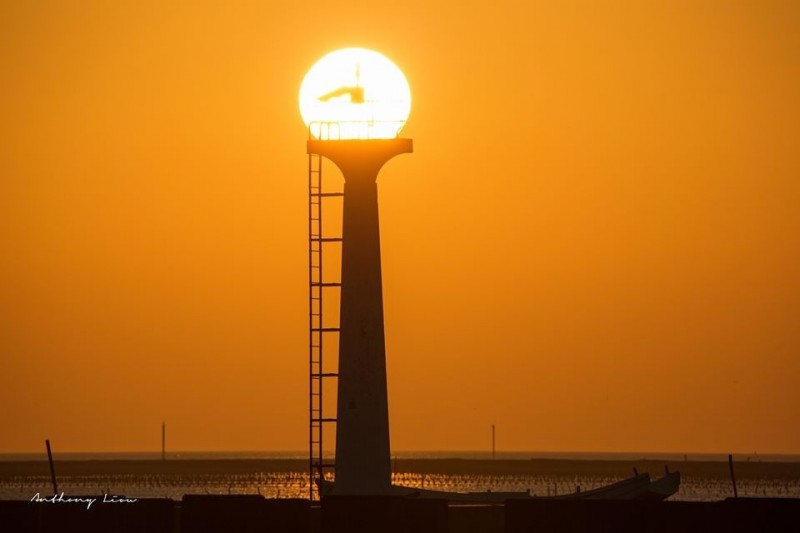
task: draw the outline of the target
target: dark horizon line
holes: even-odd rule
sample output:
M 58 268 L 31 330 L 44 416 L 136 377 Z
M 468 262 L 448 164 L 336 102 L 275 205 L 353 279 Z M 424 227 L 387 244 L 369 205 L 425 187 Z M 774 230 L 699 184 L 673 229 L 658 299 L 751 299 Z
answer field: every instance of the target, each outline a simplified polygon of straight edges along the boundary
M 671 458 L 675 461 L 690 460 L 727 460 L 728 455 L 733 455 L 734 460 L 759 460 L 772 461 L 784 459 L 800 462 L 800 453 L 728 452 L 614 451 L 589 451 L 497 450 L 498 459 L 518 459 L 522 460 L 541 459 L 600 460 L 642 460 Z M 234 460 L 259 459 L 295 459 L 302 460 L 308 458 L 308 450 L 172 450 L 166 450 L 167 459 L 230 459 Z M 392 459 L 454 459 L 479 460 L 492 458 L 492 450 L 399 450 L 392 453 Z M 160 460 L 162 454 L 161 450 L 141 450 L 137 451 L 54 451 L 53 457 L 89 459 L 96 457 L 102 459 L 127 459 L 120 456 L 140 456 L 143 460 L 152 457 Z M 47 458 L 44 451 L 18 451 L 16 452 L 0 452 L 0 460 Z M 334 456 L 332 449 L 325 455 Z

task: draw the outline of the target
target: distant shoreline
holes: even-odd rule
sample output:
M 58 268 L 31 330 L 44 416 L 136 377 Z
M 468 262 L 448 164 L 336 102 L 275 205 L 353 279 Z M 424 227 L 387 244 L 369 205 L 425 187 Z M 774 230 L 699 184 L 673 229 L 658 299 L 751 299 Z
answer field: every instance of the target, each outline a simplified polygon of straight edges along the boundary
M 727 462 L 728 453 L 618 452 L 564 452 L 530 451 L 497 452 L 495 459 L 489 451 L 397 451 L 391 456 L 401 460 L 445 460 L 450 459 L 473 460 L 540 460 L 595 461 L 640 461 L 645 460 L 675 462 Z M 167 451 L 167 460 L 303 460 L 308 459 L 308 451 L 261 452 L 257 451 L 224 452 Z M 82 461 L 89 460 L 112 461 L 121 460 L 161 460 L 161 452 L 56 452 L 53 457 L 57 460 Z M 733 453 L 734 461 L 755 462 L 800 463 L 800 454 L 744 454 Z M 0 462 L 46 460 L 46 452 L 0 453 Z

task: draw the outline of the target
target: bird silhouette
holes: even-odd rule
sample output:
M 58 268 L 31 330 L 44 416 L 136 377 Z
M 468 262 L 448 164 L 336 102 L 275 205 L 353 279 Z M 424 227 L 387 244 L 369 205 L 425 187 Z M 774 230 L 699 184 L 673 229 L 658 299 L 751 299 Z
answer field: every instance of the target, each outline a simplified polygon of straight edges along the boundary
M 364 88 L 360 86 L 360 64 L 356 63 L 356 73 L 355 71 L 356 82 L 355 86 L 343 86 L 333 90 L 323 95 L 318 97 L 319 101 L 326 102 L 333 98 L 344 96 L 349 96 L 351 103 L 356 103 L 360 104 L 365 102 L 364 93 Z

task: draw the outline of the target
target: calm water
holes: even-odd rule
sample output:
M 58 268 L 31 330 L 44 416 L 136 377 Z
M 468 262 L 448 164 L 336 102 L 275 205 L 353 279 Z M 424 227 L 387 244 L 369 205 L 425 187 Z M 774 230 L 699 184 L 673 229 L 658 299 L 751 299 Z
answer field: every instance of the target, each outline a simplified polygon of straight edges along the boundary
M 306 498 L 309 492 L 308 471 L 303 471 L 277 472 L 266 471 L 244 474 L 175 474 L 87 475 L 59 476 L 59 490 L 71 495 L 90 494 L 115 494 L 134 498 L 161 497 L 179 499 L 185 494 L 259 494 L 271 498 Z M 579 485 L 582 490 L 589 490 L 618 481 L 623 478 L 585 474 L 578 476 L 545 476 L 525 474 L 423 474 L 412 472 L 399 472 L 393 475 L 393 482 L 398 485 L 455 492 L 496 491 L 527 491 L 538 496 L 573 493 Z M 672 499 L 697 501 L 722 499 L 732 496 L 731 482 L 727 479 L 684 476 L 680 490 Z M 800 497 L 800 479 L 740 479 L 737 484 L 739 496 L 778 497 Z M 0 499 L 30 499 L 35 493 L 48 494 L 52 492 L 49 476 L 17 476 L 0 480 Z M 515 459 L 546 458 L 550 459 L 597 460 L 619 459 L 624 460 L 652 459 L 666 461 L 684 460 L 684 454 L 560 454 L 502 453 L 497 458 Z M 212 454 L 189 453 L 167 455 L 173 459 L 302 459 L 306 456 L 300 453 L 268 454 L 260 453 Z M 158 459 L 160 454 L 145 453 L 141 454 L 59 454 L 55 459 Z M 467 453 L 439 452 L 398 454 L 399 458 L 441 458 L 486 459 L 491 455 L 484 453 Z M 758 456 L 759 461 L 800 462 L 799 456 Z M 0 460 L 42 460 L 41 454 L 20 454 L 13 456 L 0 456 Z M 727 457 L 693 454 L 688 459 L 721 461 Z

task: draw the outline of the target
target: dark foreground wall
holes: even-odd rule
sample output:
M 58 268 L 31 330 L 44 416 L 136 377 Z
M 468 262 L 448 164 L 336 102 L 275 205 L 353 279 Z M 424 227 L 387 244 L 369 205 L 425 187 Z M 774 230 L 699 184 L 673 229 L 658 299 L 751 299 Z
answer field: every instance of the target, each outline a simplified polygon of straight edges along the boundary
M 180 503 L 169 499 L 140 499 L 131 503 L 102 503 L 102 496 L 92 496 L 98 500 L 87 508 L 86 503 L 60 503 L 13 501 L 0 501 L 0 533 L 234 533 L 309 533 L 312 529 L 310 503 L 306 500 L 268 499 L 255 495 L 186 495 Z
M 391 496 L 331 496 L 322 500 L 321 533 L 404 533 L 408 532 L 419 533 L 448 533 L 448 508 L 446 500 L 404 498 Z
M 133 503 L 101 503 L 102 497 L 88 509 L 84 503 L 40 503 L 20 501 L 0 501 L 0 533 L 345 533 L 580 533 L 690 533 L 699 532 L 748 533 L 800 533 L 800 499 L 733 499 L 720 502 L 649 502 L 581 500 L 510 500 L 504 505 L 448 505 L 445 500 L 424 500 L 395 497 L 329 497 L 320 506 L 311 506 L 307 500 L 265 499 L 259 496 L 186 495 L 180 503 L 167 499 L 141 499 Z
M 257 495 L 187 495 L 182 498 L 180 513 L 180 533 L 310 533 L 310 504 L 308 500 L 294 499 L 266 499 Z
M 584 500 L 508 500 L 505 510 L 505 533 L 577 533 L 581 532 L 606 533 L 704 533 L 712 532 L 733 533 L 800 533 L 800 499 L 759 499 L 741 498 L 715 502 L 656 502 Z
M 63 532 L 98 533 L 174 533 L 176 523 L 175 502 L 167 499 L 141 499 L 134 503 L 102 503 L 103 495 L 98 496 L 83 496 L 79 498 L 94 498 L 98 500 L 87 507 L 87 503 L 40 503 L 21 501 L 0 501 L 0 532 L 19 533 L 59 533 Z

